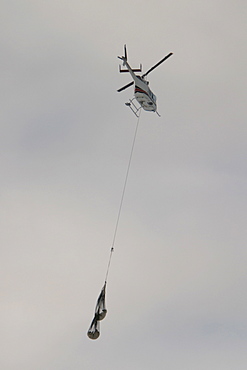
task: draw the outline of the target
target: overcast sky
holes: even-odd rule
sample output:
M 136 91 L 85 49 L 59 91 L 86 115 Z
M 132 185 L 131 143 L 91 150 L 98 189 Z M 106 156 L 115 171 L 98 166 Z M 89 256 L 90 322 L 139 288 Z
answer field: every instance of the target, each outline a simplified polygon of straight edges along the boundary
M 1 286 L 0 320 L 1 370 L 72 370 L 90 369 L 147 370 L 151 369 L 188 370 L 247 370 L 247 287 L 246 212 L 247 203 L 246 48 L 246 3 L 242 0 L 109 1 L 93 0 L 1 0 L 0 30 L 1 78 L 0 192 L 1 258 L 0 262 Z M 161 118 L 147 111 L 142 113 L 113 255 L 107 290 L 107 316 L 101 326 L 101 337 L 96 341 L 89 340 L 86 334 L 93 316 L 96 300 L 103 284 L 137 117 L 123 104 L 133 96 L 133 87 L 118 94 L 116 90 L 130 81 L 130 76 L 118 74 L 118 55 L 122 55 L 125 42 L 128 48 L 129 63 L 136 68 L 142 62 L 144 72 L 171 51 L 174 55 L 149 75 L 150 87 L 157 97 L 158 108 Z

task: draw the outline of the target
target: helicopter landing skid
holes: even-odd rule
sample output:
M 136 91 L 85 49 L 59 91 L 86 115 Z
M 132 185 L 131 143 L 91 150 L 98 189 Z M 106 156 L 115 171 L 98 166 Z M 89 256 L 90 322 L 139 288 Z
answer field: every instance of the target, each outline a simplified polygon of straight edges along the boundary
M 133 100 L 137 100 L 134 98 L 133 99 L 129 99 L 129 102 L 126 102 L 125 105 L 129 107 L 136 116 L 137 117 L 139 118 L 140 114 L 140 111 L 142 107 L 139 107 L 139 108 L 134 104 Z

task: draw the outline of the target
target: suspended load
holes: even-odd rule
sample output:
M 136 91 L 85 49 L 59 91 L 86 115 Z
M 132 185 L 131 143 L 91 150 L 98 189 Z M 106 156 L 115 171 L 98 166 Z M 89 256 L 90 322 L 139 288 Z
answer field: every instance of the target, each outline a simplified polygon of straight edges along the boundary
M 95 309 L 95 314 L 87 334 L 89 338 L 94 340 L 98 338 L 100 335 L 100 325 L 99 321 L 103 320 L 105 318 L 107 311 L 105 305 L 106 281 L 105 283 L 98 298 Z

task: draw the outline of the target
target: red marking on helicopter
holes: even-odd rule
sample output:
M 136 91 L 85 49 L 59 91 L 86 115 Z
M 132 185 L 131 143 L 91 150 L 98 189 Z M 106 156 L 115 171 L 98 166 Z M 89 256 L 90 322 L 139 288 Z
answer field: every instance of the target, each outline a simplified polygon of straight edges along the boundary
M 139 93 L 137 92 L 142 93 L 149 95 L 147 93 L 147 92 L 141 89 L 137 86 L 135 86 L 135 93 Z

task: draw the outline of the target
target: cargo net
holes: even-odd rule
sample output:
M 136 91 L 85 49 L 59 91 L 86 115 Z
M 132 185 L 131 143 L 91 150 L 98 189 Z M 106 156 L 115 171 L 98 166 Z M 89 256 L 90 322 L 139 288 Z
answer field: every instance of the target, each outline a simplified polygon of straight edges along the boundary
M 105 318 L 107 311 L 105 307 L 105 299 L 106 283 L 105 283 L 98 298 L 95 309 L 95 314 L 87 334 L 90 339 L 97 339 L 100 335 L 100 325 L 99 321 L 103 320 Z

